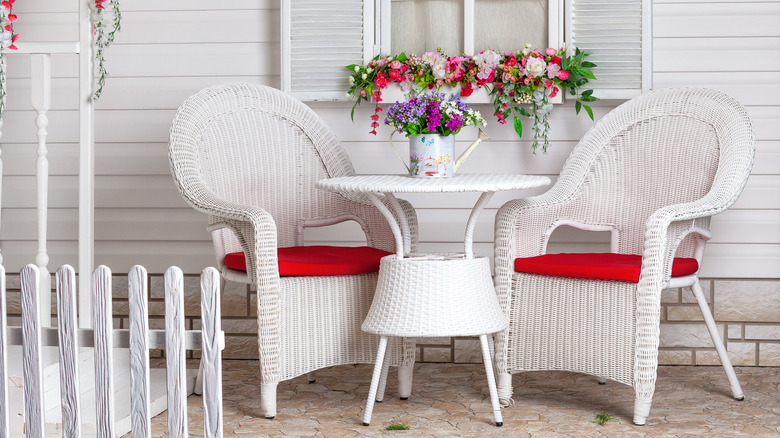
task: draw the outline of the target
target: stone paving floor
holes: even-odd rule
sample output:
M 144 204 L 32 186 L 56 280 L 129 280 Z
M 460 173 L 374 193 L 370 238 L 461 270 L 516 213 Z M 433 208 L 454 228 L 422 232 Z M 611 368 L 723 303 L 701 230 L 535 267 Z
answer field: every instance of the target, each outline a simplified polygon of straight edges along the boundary
M 504 427 L 494 427 L 483 366 L 474 364 L 417 363 L 415 367 L 413 392 L 409 400 L 403 401 L 396 396 L 397 383 L 392 367 L 384 402 L 375 405 L 372 422 L 367 428 L 361 424 L 373 366 L 340 366 L 318 371 L 316 383 L 309 385 L 305 375 L 279 384 L 278 391 L 278 416 L 272 420 L 262 418 L 259 397 L 260 382 L 257 361 L 225 360 L 223 370 L 224 436 L 276 437 L 280 436 L 371 437 L 686 437 L 780 437 L 780 368 L 741 367 L 735 370 L 746 394 L 744 402 L 732 399 L 726 377 L 721 367 L 707 366 L 660 367 L 653 405 L 647 426 L 632 425 L 634 389 L 614 382 L 599 386 L 594 377 L 564 372 L 536 372 L 513 375 L 515 406 L 503 409 Z M 193 396 L 188 399 L 191 436 L 202 436 L 201 397 Z M 162 414 L 154 419 L 154 436 L 166 436 L 166 416 Z M 602 412 L 615 418 L 602 426 L 592 422 Z M 408 425 L 407 431 L 387 431 L 386 426 L 401 423 Z

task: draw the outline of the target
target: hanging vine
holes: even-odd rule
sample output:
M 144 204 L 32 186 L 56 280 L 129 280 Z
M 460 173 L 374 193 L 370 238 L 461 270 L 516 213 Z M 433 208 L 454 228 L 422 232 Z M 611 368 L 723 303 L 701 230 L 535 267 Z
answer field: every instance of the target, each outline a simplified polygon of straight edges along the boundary
M 113 42 L 117 32 L 121 30 L 121 14 L 118 0 L 94 0 L 94 6 L 92 16 L 93 29 L 94 33 L 93 38 L 93 47 L 95 59 L 95 78 L 94 91 L 92 95 L 92 99 L 97 101 L 102 94 L 108 72 L 105 66 L 105 61 L 104 52 Z
M 2 115 L 5 107 L 6 97 L 6 76 L 5 72 L 6 68 L 4 53 L 5 50 L 18 50 L 14 44 L 20 36 L 14 33 L 13 24 L 18 18 L 16 14 L 13 14 L 13 6 L 16 0 L 3 0 L 0 4 L 0 25 L 2 28 L 2 33 L 0 33 L 0 122 L 2 122 Z

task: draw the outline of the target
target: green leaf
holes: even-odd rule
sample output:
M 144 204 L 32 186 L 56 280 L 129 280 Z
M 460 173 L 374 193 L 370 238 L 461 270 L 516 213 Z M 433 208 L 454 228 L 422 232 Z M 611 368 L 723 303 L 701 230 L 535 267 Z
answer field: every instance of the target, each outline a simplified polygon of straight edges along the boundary
M 345 67 L 345 68 L 353 72 L 354 72 L 355 67 L 362 67 L 361 65 L 357 64 L 352 64 Z
M 530 117 L 532 116 L 528 110 L 526 108 L 517 106 L 519 107 L 514 107 L 515 112 L 516 112 L 521 115 L 528 117 Z
M 593 94 L 594 90 L 590 89 L 582 92 L 581 94 L 583 97 L 590 96 Z
M 596 80 L 596 78 L 594 74 L 588 69 L 582 68 L 583 69 L 579 69 L 579 73 L 586 77 L 590 79 Z
M 522 137 L 523 130 L 522 123 L 521 119 L 519 117 L 515 116 L 513 121 L 515 132 L 517 133 L 518 137 Z
M 587 105 L 582 104 L 583 107 L 589 116 L 591 120 L 594 120 L 594 117 L 592 109 Z
M 407 60 L 407 55 L 404 53 L 406 52 L 402 52 L 396 56 L 396 59 L 399 61 L 403 63 L 404 62 Z
M 581 100 L 585 102 L 593 102 L 598 100 L 599 99 L 593 96 L 586 96 L 583 94 L 580 100 Z
M 582 63 L 582 67 L 591 68 L 595 67 L 598 65 L 594 63 L 589 61 L 585 61 Z
M 579 113 L 582 107 L 582 104 L 579 100 L 575 102 L 575 110 L 576 114 L 580 114 Z

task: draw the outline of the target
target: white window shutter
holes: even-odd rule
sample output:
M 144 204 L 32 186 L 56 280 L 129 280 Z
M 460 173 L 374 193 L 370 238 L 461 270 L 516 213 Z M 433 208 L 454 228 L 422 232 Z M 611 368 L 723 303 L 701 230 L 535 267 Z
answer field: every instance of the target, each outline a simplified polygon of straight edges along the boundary
M 652 25 L 651 0 L 567 0 L 566 35 L 566 42 L 592 55 L 586 59 L 598 65 L 592 70 L 598 80 L 587 83 L 587 88 L 594 88 L 594 96 L 604 99 L 628 99 L 650 90 L 652 75 L 651 55 Z
M 304 101 L 327 100 L 346 100 L 349 73 L 344 67 L 348 65 L 366 63 L 373 57 L 374 0 L 345 0 L 341 1 L 313 0 L 283 0 L 281 6 L 282 23 L 281 50 L 282 54 L 281 77 L 283 90 Z

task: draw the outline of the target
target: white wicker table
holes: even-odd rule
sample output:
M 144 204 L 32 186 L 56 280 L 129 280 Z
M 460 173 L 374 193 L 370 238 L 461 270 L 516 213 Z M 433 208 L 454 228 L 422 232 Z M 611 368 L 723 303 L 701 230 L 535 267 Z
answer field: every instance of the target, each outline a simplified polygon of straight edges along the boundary
M 386 218 L 396 239 L 396 254 L 381 259 L 377 289 L 370 309 L 362 326 L 363 331 L 380 335 L 380 343 L 363 421 L 364 425 L 369 425 L 377 393 L 383 394 L 388 362 L 384 360 L 388 336 L 419 337 L 463 336 L 479 336 L 481 344 L 496 425 L 503 425 L 497 395 L 488 335 L 505 329 L 508 322 L 497 301 L 487 257 L 473 256 L 473 233 L 479 214 L 496 191 L 524 189 L 548 185 L 552 182 L 548 177 L 516 174 L 459 174 L 451 178 L 416 178 L 403 175 L 372 175 L 341 177 L 322 180 L 317 183 L 320 188 L 345 193 L 365 193 Z M 463 253 L 449 254 L 410 254 L 410 231 L 395 193 L 449 193 L 453 192 L 482 192 L 472 211 L 466 226 Z M 399 391 L 402 398 L 407 398 L 411 390 L 412 367 L 403 367 L 399 372 Z M 378 197 L 384 195 L 396 215 Z

